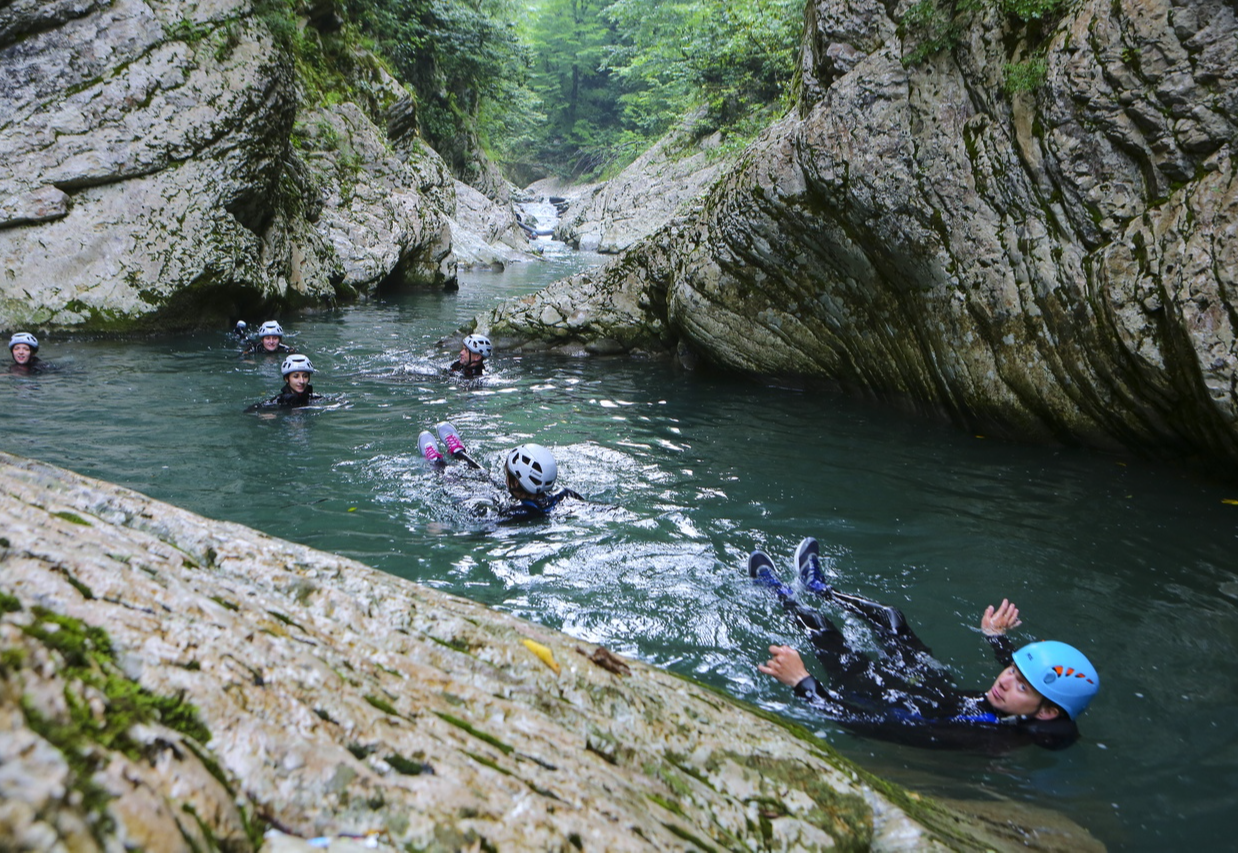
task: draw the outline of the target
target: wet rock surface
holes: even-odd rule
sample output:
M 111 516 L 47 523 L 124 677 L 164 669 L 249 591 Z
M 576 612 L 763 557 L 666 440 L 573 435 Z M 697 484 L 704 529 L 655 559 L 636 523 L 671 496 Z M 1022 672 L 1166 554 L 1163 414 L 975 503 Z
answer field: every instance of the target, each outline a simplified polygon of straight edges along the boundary
M 988 819 L 921 798 L 867 775 L 808 734 L 699 685 L 467 601 L 379 573 L 358 563 L 199 516 L 47 465 L 0 453 L 0 834 L 21 849 L 120 849 L 255 849 L 272 828 L 269 849 L 308 850 L 301 839 L 372 835 L 385 848 L 433 850 L 864 849 L 1098 849 L 1086 833 L 1050 816 L 1010 807 Z
M 988 4 L 963 19 L 956 47 L 905 65 L 915 41 L 899 24 L 909 5 L 852 0 L 809 4 L 799 107 L 762 136 L 692 212 L 629 249 L 623 260 L 592 276 L 571 316 L 552 322 L 525 299 L 478 319 L 479 328 L 586 348 L 591 335 L 624 340 L 602 323 L 618 293 L 645 307 L 636 324 L 716 365 L 757 373 L 817 376 L 867 395 L 891 395 L 989 432 L 1204 459 L 1219 469 L 1238 471 L 1238 353 L 1233 324 L 1238 201 L 1233 162 L 1238 36 L 1233 5 L 1218 1 L 1081 2 L 1046 20 L 1027 25 Z M 1044 59 L 1043 83 L 1012 95 L 1003 88 L 1015 65 Z M 544 297 L 553 307 L 569 298 L 555 288 Z
M 114 0 L 107 2 L 66 1 L 53 3 L 15 2 L 0 7 L 0 267 L 0 329 L 163 330 L 221 324 L 290 307 L 330 305 L 390 285 L 453 287 L 457 281 L 452 232 L 468 247 L 467 264 L 494 242 L 504 257 L 504 229 L 490 229 L 480 213 L 472 224 L 496 232 L 482 235 L 456 220 L 456 187 L 442 159 L 415 137 L 416 111 L 404 90 L 373 55 L 349 47 L 345 99 L 313 90 L 282 28 L 300 27 L 298 42 L 318 49 L 339 30 L 339 11 L 331 0 L 289 7 L 257 7 L 249 0 Z

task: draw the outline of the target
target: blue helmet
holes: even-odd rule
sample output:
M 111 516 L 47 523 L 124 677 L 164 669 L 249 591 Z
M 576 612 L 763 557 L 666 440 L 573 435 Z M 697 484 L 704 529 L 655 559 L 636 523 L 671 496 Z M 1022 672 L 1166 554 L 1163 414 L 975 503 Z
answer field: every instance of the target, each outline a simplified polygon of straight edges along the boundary
M 1099 676 L 1087 657 L 1073 646 L 1057 641 L 1040 641 L 1024 646 L 1014 654 L 1014 664 L 1027 682 L 1044 697 L 1061 707 L 1073 721 L 1084 712 L 1099 689 Z

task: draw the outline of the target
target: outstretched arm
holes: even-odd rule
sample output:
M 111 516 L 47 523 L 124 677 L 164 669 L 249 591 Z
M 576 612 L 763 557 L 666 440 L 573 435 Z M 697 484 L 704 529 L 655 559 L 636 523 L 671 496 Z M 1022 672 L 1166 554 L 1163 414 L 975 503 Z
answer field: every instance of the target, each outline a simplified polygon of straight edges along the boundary
M 1006 634 L 1008 630 L 1015 628 L 1021 625 L 1018 608 L 1011 602 L 1004 598 L 1001 603 L 996 609 L 991 605 L 987 607 L 981 619 L 981 631 L 988 636 L 998 636 Z
M 769 651 L 772 656 L 768 662 L 758 666 L 758 671 L 773 677 L 786 686 L 793 688 L 810 676 L 798 652 L 792 648 L 785 646 L 770 646 Z

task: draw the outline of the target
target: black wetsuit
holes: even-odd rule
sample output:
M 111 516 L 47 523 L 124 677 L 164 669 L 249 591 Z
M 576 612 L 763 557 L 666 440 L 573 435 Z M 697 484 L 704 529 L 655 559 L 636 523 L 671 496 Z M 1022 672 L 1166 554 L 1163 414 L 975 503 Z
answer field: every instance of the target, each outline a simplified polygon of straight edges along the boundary
M 807 630 L 817 658 L 829 674 L 832 685 L 826 688 L 809 675 L 795 686 L 795 694 L 847 728 L 861 734 L 922 747 L 965 749 L 998 755 L 1032 743 L 1049 749 L 1066 748 L 1078 738 L 1077 725 L 1063 714 L 1049 720 L 1004 715 L 987 701 L 984 691 L 957 689 L 950 675 L 906 623 L 900 611 L 854 596 L 833 592 L 830 600 L 870 621 L 885 656 L 879 661 L 849 647 L 842 633 L 826 617 L 788 597 L 782 599 L 784 608 Z M 988 640 L 1003 668 L 1012 664 L 1014 648 L 1006 636 L 988 636 Z
M 36 356 L 32 354 L 25 364 L 12 363 L 9 368 L 9 373 L 17 375 L 31 375 L 41 373 L 48 369 L 46 364 Z
M 499 508 L 499 513 L 503 519 L 501 523 L 508 523 L 546 517 L 556 505 L 566 498 L 583 499 L 581 495 L 570 489 L 564 489 L 556 493 L 539 495 L 532 498 L 525 498 Z
M 311 385 L 307 385 L 305 390 L 299 394 L 291 389 L 289 384 L 285 383 L 279 394 L 260 405 L 264 407 L 273 407 L 292 408 L 309 406 L 323 399 L 322 395 L 315 394 Z
M 453 372 L 458 372 L 465 378 L 474 378 L 482 376 L 484 372 L 484 361 L 476 361 L 465 364 L 458 359 L 448 367 Z
M 243 357 L 259 355 L 264 355 L 277 356 L 295 353 L 296 349 L 281 342 L 274 351 L 266 350 L 260 339 L 251 343 L 239 353 L 239 357 Z

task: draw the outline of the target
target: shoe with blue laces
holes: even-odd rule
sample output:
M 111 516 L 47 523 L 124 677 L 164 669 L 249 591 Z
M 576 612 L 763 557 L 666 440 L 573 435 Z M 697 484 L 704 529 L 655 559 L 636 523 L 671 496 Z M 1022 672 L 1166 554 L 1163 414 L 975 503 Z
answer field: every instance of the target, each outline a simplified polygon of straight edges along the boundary
M 804 588 L 819 595 L 828 596 L 832 594 L 832 588 L 826 580 L 820 564 L 818 541 L 811 537 L 806 537 L 799 544 L 795 553 L 795 560 L 798 567 L 799 575 Z
M 779 580 L 774 573 L 774 564 L 767 554 L 758 550 L 751 553 L 748 562 L 748 567 L 751 578 L 756 585 L 770 590 L 781 599 L 793 596 L 793 591 Z

